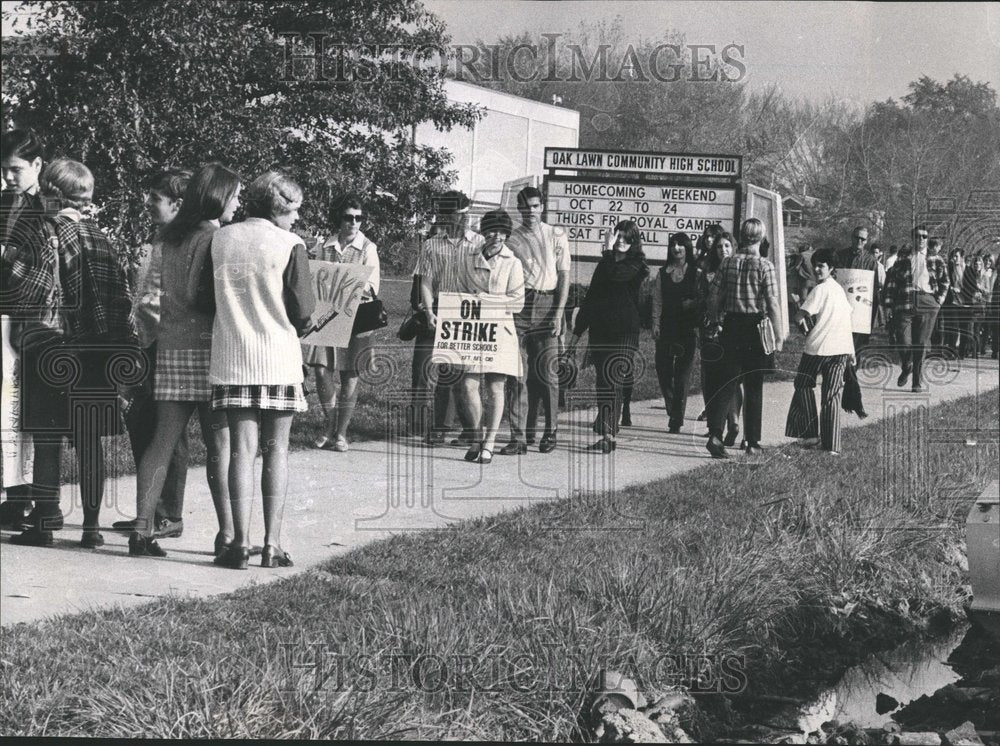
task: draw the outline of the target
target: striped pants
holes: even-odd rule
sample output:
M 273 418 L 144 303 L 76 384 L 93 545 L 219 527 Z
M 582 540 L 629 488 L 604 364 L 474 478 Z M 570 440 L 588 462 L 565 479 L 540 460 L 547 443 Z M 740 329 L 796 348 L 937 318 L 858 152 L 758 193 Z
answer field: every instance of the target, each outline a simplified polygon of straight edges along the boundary
M 820 438 L 822 449 L 839 452 L 841 446 L 840 412 L 845 370 L 850 359 L 850 355 L 818 356 L 803 354 L 794 383 L 794 395 L 787 415 L 785 436 L 795 438 Z M 821 408 L 818 417 L 814 391 L 817 377 L 822 373 Z

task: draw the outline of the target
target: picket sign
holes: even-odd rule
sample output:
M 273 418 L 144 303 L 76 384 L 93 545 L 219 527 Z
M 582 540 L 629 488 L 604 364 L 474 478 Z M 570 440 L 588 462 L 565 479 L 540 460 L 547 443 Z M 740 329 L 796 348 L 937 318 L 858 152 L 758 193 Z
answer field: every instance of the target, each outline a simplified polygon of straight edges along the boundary
M 871 328 L 874 281 L 875 273 L 871 270 L 837 268 L 835 280 L 843 287 L 852 309 L 852 332 L 858 334 L 871 334 Z
M 505 296 L 441 293 L 438 299 L 437 323 L 432 359 L 436 362 L 454 365 L 475 373 L 498 373 L 515 376 L 521 376 L 519 350 L 513 316 L 507 309 L 508 300 Z
M 329 347 L 347 347 L 350 342 L 355 313 L 374 270 L 371 266 L 356 264 L 337 263 L 319 260 L 310 260 L 309 264 L 312 277 L 312 285 L 316 300 L 316 309 L 313 315 L 313 322 L 319 328 L 301 339 L 304 344 Z

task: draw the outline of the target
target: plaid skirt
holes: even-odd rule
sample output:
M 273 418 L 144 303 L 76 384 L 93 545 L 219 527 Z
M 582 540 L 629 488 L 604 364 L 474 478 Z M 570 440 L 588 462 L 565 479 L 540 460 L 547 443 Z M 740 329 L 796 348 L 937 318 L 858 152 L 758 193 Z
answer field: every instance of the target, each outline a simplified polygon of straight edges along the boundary
M 307 411 L 307 403 L 300 383 L 292 385 L 216 385 L 212 387 L 211 406 L 213 410 L 228 409 L 248 409 L 299 412 Z
M 154 399 L 158 401 L 190 401 L 203 402 L 211 400 L 213 387 L 209 379 L 211 349 L 166 349 L 158 348 L 157 353 L 154 380 Z

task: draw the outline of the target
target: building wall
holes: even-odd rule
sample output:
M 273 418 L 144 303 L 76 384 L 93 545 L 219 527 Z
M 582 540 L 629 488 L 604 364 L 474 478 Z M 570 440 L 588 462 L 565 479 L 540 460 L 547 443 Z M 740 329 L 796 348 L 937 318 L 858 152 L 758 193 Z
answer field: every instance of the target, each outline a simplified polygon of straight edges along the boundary
M 500 205 L 504 182 L 531 175 L 543 176 L 544 147 L 577 147 L 579 136 L 579 112 L 530 100 L 457 81 L 445 81 L 447 98 L 454 103 L 473 103 L 486 108 L 486 114 L 473 129 L 455 128 L 448 132 L 437 131 L 431 123 L 420 124 L 415 132 L 418 144 L 446 148 L 455 156 L 451 168 L 458 172 L 454 187 L 465 192 L 477 203 Z

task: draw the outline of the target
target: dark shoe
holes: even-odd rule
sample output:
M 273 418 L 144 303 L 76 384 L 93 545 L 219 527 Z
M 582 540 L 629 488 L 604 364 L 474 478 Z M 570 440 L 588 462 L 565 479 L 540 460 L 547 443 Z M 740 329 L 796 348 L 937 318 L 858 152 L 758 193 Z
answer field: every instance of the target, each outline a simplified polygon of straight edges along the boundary
M 132 533 L 129 538 L 129 555 L 140 557 L 166 557 L 167 553 L 161 548 L 153 537 L 146 537 L 138 533 Z
M 706 421 L 707 419 L 707 410 L 702 410 L 702 411 L 698 416 L 696 419 L 700 422 L 701 421 Z
M 213 561 L 216 565 L 232 569 L 247 569 L 250 552 L 248 547 L 234 545 L 230 545 L 221 555 L 216 557 Z M 265 547 L 264 552 L 267 552 L 270 547 Z M 263 564 L 263 559 L 264 555 L 262 553 L 262 566 L 268 566 Z
M 265 568 L 286 567 L 294 567 L 292 559 L 285 551 L 277 547 L 270 545 L 264 547 L 261 558 L 261 567 Z M 243 567 L 246 566 L 245 561 Z
M 763 453 L 763 447 L 758 443 L 747 443 L 744 450 L 748 456 L 754 456 L 759 455 Z
M 681 427 L 677 425 L 670 425 L 668 428 L 668 433 L 673 434 L 679 434 L 681 431 Z
M 723 442 L 725 446 L 730 447 L 735 446 L 738 437 L 741 429 L 737 426 L 737 427 L 728 429 L 725 437 Z
M 12 501 L 8 500 L 0 504 L 0 526 L 21 530 L 24 522 L 26 510 L 30 508 L 30 503 L 26 503 L 22 501 Z
M 603 438 L 587 448 L 587 450 L 604 454 L 608 454 L 612 451 L 616 450 L 616 442 L 607 438 Z
M 174 520 L 169 518 L 164 518 L 157 522 L 154 534 L 155 538 L 176 538 L 181 536 L 183 532 L 183 519 Z
M 493 453 L 490 449 L 482 448 L 478 455 L 477 462 L 481 464 L 491 464 L 493 457 Z
M 97 529 L 84 529 L 80 543 L 83 548 L 94 549 L 105 545 L 105 540 L 102 534 Z
M 917 384 L 911 388 L 912 393 L 927 393 L 929 389 L 926 385 Z
M 518 441 L 511 441 L 499 451 L 501 455 L 509 456 L 514 455 L 523 455 L 527 453 L 527 446 L 525 443 Z
M 481 447 L 478 443 L 469 448 L 464 456 L 464 460 L 471 463 L 475 462 L 479 459 Z
M 557 438 L 556 433 L 545 434 L 542 438 L 539 444 L 539 451 L 542 453 L 551 453 L 557 446 Z
M 47 531 L 55 531 L 62 530 L 64 523 L 63 514 L 59 512 L 46 516 L 40 515 L 36 507 L 24 518 L 24 528 L 38 527 Z
M 531 436 L 527 436 L 525 441 L 527 446 L 533 445 L 536 443 L 536 439 L 533 435 Z
M 225 535 L 221 533 L 217 533 L 214 542 L 214 556 L 218 557 L 227 551 L 230 546 L 232 541 L 231 539 L 227 541 Z
M 720 459 L 725 459 L 729 458 L 724 444 L 722 440 L 714 436 L 710 436 L 706 446 L 707 449 L 713 458 Z
M 134 519 L 122 521 L 117 521 L 112 523 L 112 529 L 116 531 L 128 532 L 130 533 L 136 531 L 138 524 L 138 518 Z
M 901 387 L 905 386 L 909 379 L 911 371 L 909 370 L 903 370 L 897 380 L 897 386 Z
M 868 418 L 869 414 L 863 409 L 860 410 L 856 412 L 856 413 L 859 419 L 863 420 Z
M 623 412 L 621 419 L 620 425 L 622 426 L 631 427 L 633 423 L 629 412 Z
M 20 534 L 11 537 L 10 542 L 17 545 L 49 547 L 53 545 L 53 532 L 50 530 L 44 530 L 34 526 L 25 530 Z

